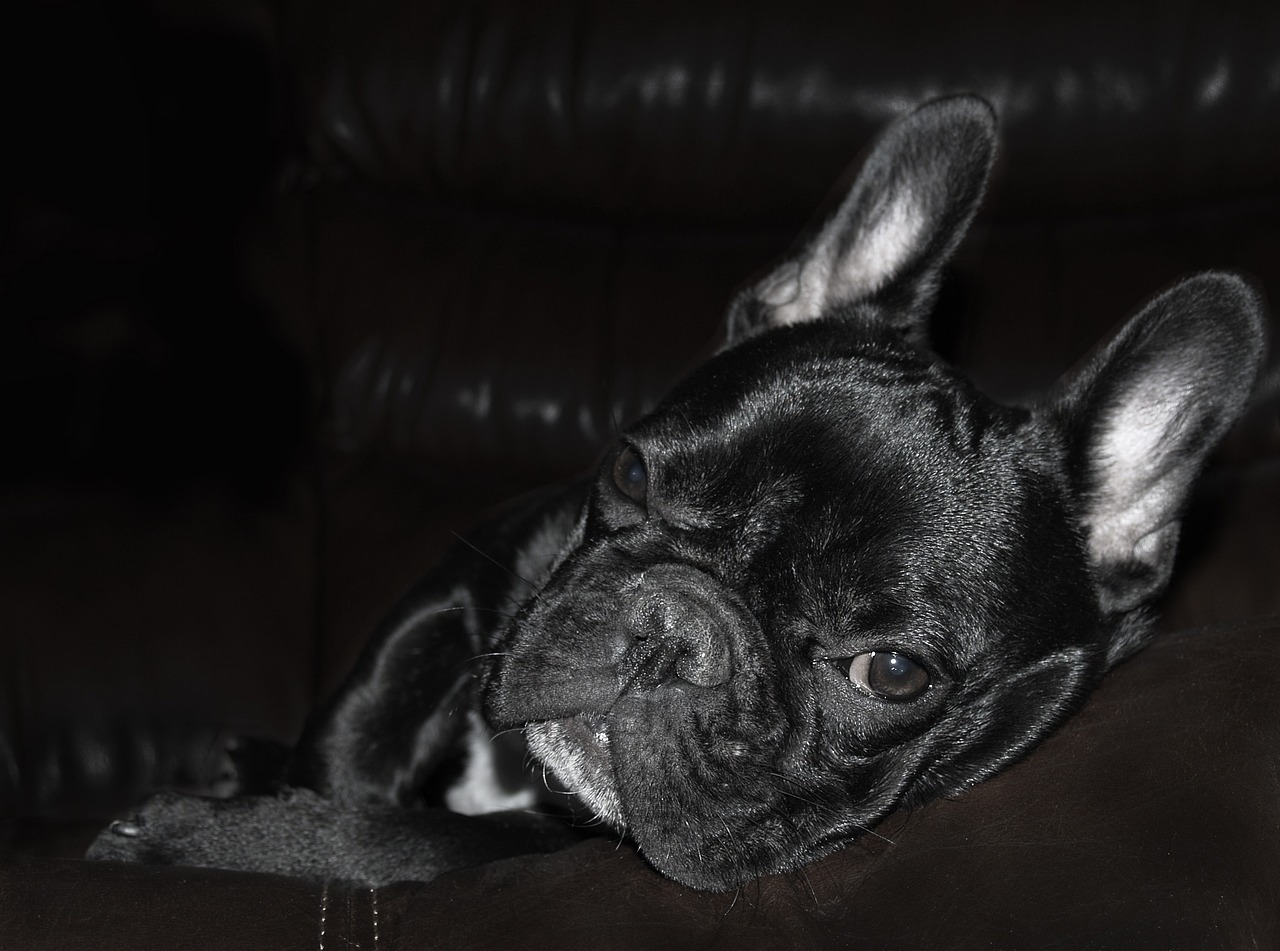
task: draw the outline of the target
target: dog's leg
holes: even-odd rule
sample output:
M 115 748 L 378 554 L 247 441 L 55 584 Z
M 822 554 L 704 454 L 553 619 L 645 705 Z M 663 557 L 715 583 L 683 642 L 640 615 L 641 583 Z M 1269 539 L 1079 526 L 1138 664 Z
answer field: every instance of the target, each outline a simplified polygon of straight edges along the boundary
M 351 806 L 366 804 L 409 805 L 440 761 L 451 751 L 465 727 L 492 628 L 502 618 L 499 598 L 486 598 L 480 590 L 486 572 L 469 571 L 464 552 L 456 552 L 412 589 L 383 621 L 340 690 L 312 714 L 285 776 L 289 785 L 311 788 L 330 801 Z
M 298 745 L 287 778 L 289 785 L 308 787 L 337 804 L 414 805 L 426 780 L 462 737 L 488 669 L 495 640 L 524 602 L 533 597 L 551 558 L 574 528 L 580 497 L 576 492 L 534 501 L 454 547 L 444 561 L 402 599 L 376 632 L 345 684 L 312 717 Z
M 154 796 L 137 815 L 115 823 L 94 842 L 86 857 L 103 861 L 133 861 L 284 874 L 324 881 L 338 880 L 376 886 L 403 880 L 428 881 L 440 873 L 511 856 L 558 849 L 572 843 L 574 837 L 562 823 L 536 815 L 506 813 L 489 816 L 462 816 L 440 809 L 406 810 L 375 806 L 356 809 L 341 807 L 307 790 L 285 790 L 274 796 L 255 796 L 221 800 L 165 793 Z
M 132 818 L 112 825 L 89 850 L 89 858 L 214 866 L 359 881 L 387 881 L 405 877 L 422 879 L 487 858 L 560 847 L 569 836 L 533 818 L 461 817 L 440 809 L 415 808 L 424 783 L 467 728 L 490 663 L 484 655 L 523 602 L 533 596 L 555 554 L 575 527 L 581 494 L 572 492 L 534 501 L 454 548 L 441 565 L 406 595 L 379 628 L 344 685 L 310 720 L 276 794 L 220 800 L 164 794 L 151 798 Z

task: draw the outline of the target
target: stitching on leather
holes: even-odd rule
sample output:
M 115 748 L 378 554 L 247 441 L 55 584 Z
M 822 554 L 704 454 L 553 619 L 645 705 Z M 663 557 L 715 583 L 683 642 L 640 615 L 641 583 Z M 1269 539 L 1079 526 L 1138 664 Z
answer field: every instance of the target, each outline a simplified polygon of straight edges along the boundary
M 319 937 L 318 951 L 324 951 L 325 945 L 326 922 L 329 893 L 329 884 L 326 882 L 323 888 L 320 906 Z
M 377 888 L 370 888 L 370 894 L 372 917 L 373 939 L 373 944 L 376 951 L 379 941 L 379 916 Z

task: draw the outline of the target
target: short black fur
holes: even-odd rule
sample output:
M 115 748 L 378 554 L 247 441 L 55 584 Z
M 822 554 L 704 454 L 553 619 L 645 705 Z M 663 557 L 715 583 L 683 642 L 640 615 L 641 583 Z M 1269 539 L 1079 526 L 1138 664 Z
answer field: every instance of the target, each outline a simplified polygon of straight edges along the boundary
M 565 836 L 537 821 L 462 818 L 421 802 L 445 759 L 485 730 L 519 732 L 556 779 L 610 825 L 625 831 L 659 873 L 699 889 L 729 889 L 761 875 L 794 869 L 857 838 L 893 809 L 956 793 L 1008 767 L 1078 708 L 1105 672 L 1151 637 L 1148 609 L 1170 578 L 1182 506 L 1206 457 L 1246 404 L 1262 356 L 1262 305 L 1250 285 L 1231 274 L 1203 273 L 1157 296 L 1093 357 L 1038 403 L 998 406 L 929 352 L 923 333 L 941 271 L 975 214 L 995 151 L 995 119 L 979 99 L 940 99 L 899 120 L 881 137 L 844 202 L 803 251 L 743 292 L 730 306 L 725 347 L 624 433 L 594 479 L 527 503 L 460 546 L 404 599 L 375 636 L 344 689 L 311 719 L 278 793 L 220 801 L 162 796 L 101 836 L 90 855 L 252 868 L 377 883 L 560 846 Z M 873 666 L 912 675 L 894 699 L 868 678 Z

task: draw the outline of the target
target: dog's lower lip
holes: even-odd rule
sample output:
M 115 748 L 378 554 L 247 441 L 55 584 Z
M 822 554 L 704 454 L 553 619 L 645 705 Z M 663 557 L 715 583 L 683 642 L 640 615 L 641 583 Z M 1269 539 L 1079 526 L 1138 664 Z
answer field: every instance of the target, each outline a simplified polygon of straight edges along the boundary
M 606 720 L 604 716 L 583 713 L 557 721 L 564 731 L 565 737 L 577 744 L 589 755 L 604 758 L 608 758 L 609 742 Z
M 552 792 L 569 793 L 589 809 L 595 816 L 616 827 L 622 828 L 623 820 L 611 755 L 607 719 L 602 714 L 583 714 L 532 723 L 526 727 L 530 751 L 548 767 L 559 786 L 549 786 Z

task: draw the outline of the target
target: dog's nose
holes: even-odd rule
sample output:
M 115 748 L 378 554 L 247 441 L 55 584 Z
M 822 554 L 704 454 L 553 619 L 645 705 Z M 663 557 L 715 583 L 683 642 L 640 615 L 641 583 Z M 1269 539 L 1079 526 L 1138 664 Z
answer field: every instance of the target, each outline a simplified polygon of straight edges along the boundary
M 714 687 L 727 682 L 730 676 L 729 651 L 723 638 L 696 605 L 681 601 L 662 599 L 650 606 L 645 625 L 633 631 L 636 642 L 633 652 L 637 668 L 645 667 L 646 679 L 654 685 L 670 681 L 674 677 L 697 686 Z
M 717 596 L 704 577 L 691 569 L 674 567 L 649 571 L 630 612 L 629 635 L 633 641 L 623 660 L 621 674 L 639 689 L 649 689 L 677 680 L 703 687 L 716 687 L 729 681 L 732 671 L 732 658 L 727 629 L 735 622 L 734 611 Z

